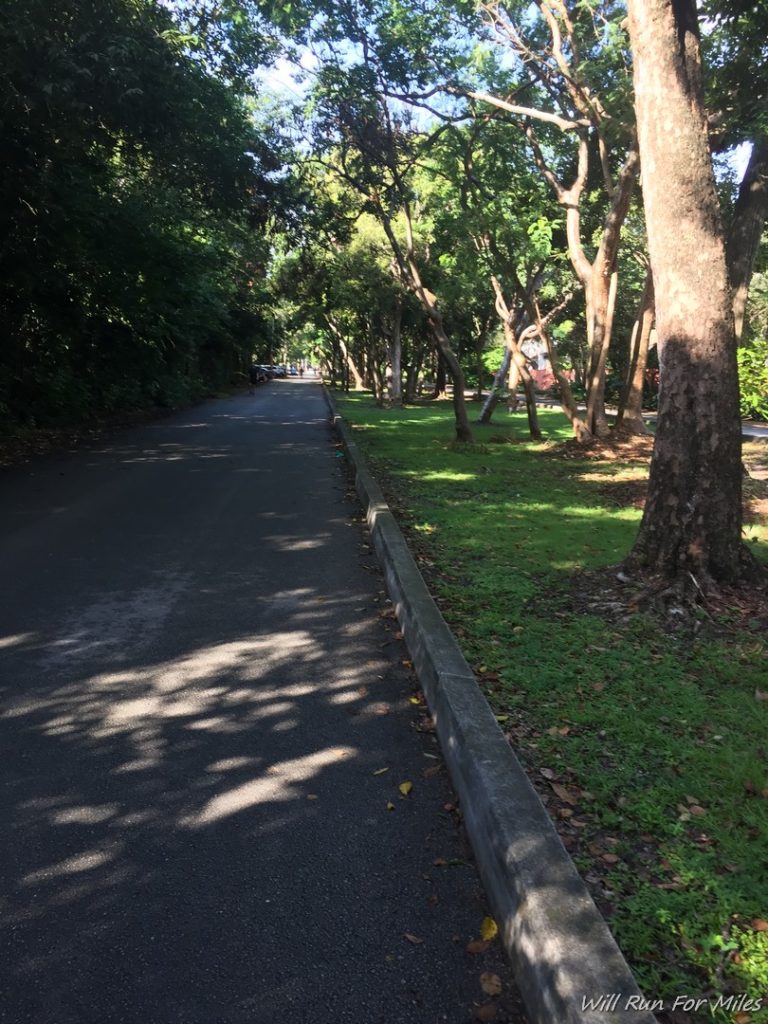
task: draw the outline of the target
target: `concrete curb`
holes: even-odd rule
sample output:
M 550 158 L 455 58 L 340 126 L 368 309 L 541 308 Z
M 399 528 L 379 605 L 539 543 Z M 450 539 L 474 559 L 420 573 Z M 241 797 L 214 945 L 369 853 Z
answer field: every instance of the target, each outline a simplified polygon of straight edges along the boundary
M 333 426 L 340 436 L 355 473 L 356 491 L 366 511 L 368 524 L 401 628 L 429 706 L 452 782 L 459 796 L 468 833 L 486 890 L 532 1024 L 655 1024 L 655 1020 L 607 926 L 579 876 L 546 811 L 505 738 L 470 669 L 427 588 L 394 517 L 328 391 L 324 388 Z

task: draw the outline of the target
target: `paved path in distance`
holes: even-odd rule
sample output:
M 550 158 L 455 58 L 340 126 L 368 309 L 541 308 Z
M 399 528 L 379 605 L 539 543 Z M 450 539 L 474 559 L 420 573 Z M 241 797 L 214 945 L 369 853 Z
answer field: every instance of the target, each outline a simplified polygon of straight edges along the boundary
M 67 454 L 37 460 L 0 474 L 0 1023 L 18 1024 L 466 1024 L 484 1001 L 480 974 L 498 974 L 505 988 L 497 1020 L 521 1020 L 497 943 L 479 957 L 465 951 L 488 910 L 453 811 L 434 738 L 417 730 L 425 715 L 412 701 L 416 686 L 386 607 L 383 586 L 350 498 L 320 389 L 314 382 L 273 381 L 251 394 L 215 401 Z M 405 780 L 414 784 L 406 797 L 397 788 Z

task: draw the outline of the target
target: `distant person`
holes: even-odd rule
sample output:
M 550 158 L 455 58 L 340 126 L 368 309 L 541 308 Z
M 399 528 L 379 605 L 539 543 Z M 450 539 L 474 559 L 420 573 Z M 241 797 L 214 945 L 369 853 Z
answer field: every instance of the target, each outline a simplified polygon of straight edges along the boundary
M 305 367 L 301 366 L 299 368 L 299 376 L 302 377 L 303 377 L 304 373 L 304 368 Z
M 258 369 L 256 365 L 251 365 L 249 372 L 249 376 L 250 386 L 249 391 L 252 396 L 255 392 L 255 387 L 259 380 L 259 374 Z

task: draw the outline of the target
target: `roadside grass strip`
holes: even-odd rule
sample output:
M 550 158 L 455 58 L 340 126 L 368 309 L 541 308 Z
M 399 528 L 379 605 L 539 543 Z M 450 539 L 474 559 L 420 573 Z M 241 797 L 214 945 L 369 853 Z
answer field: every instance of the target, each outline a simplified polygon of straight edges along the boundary
M 388 411 L 377 407 L 370 396 L 335 394 L 335 399 L 398 518 L 421 569 L 511 744 L 519 756 L 646 995 L 676 1011 L 675 1021 L 768 1022 L 768 931 L 768 642 L 764 618 L 750 618 L 744 607 L 720 608 L 689 628 L 676 630 L 649 613 L 614 612 L 600 601 L 600 571 L 619 562 L 629 549 L 639 523 L 647 459 L 585 457 L 556 448 L 569 438 L 569 425 L 557 410 L 539 411 L 546 442 L 528 441 L 524 414 L 500 413 L 493 427 L 475 427 L 476 445 L 456 445 L 448 402 Z M 751 510 L 744 534 L 761 558 L 768 547 L 765 483 L 747 487 Z M 749 449 L 748 460 L 761 461 L 760 449 Z

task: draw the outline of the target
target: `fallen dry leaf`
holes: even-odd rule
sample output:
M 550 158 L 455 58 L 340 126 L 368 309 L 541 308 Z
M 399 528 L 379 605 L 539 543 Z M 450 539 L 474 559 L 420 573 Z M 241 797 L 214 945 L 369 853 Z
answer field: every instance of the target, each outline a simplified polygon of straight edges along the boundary
M 762 691 L 756 688 L 754 696 L 757 701 L 764 702 L 768 702 L 768 691 Z
M 735 1024 L 748 1024 L 752 1019 L 751 1015 L 745 1011 L 740 1011 L 734 1016 L 734 1020 Z
M 490 945 L 489 941 L 474 940 L 466 946 L 466 951 L 471 954 L 478 955 L 486 952 Z
M 415 945 L 419 945 L 424 943 L 424 939 L 415 935 L 411 933 L 403 933 L 403 938 L 410 943 Z
M 591 688 L 598 693 L 602 692 L 605 688 L 605 684 L 602 682 L 596 682 L 591 684 Z
M 390 801 L 388 801 L 386 805 L 386 809 L 389 811 L 394 811 L 395 809 L 395 804 Z
M 443 866 L 447 866 L 448 862 L 445 858 L 441 857 L 437 857 L 433 862 L 433 866 L 437 866 L 441 867 Z
M 486 916 L 481 923 L 480 933 L 483 940 L 490 941 L 496 937 L 498 933 L 498 927 L 496 922 L 491 916 Z
M 768 931 L 768 921 L 761 919 L 753 919 L 751 923 L 752 927 L 755 931 L 762 932 Z
M 411 781 L 406 781 L 401 783 L 398 787 L 399 791 L 403 796 L 407 796 L 413 789 L 413 785 Z
M 574 806 L 578 804 L 579 800 L 577 795 L 573 791 L 558 783 L 554 782 L 550 782 L 551 788 L 558 798 Z
M 372 775 L 377 776 L 378 776 L 383 774 L 389 771 L 389 767 L 384 767 L 373 771 Z
M 307 800 L 313 801 L 318 799 L 318 795 L 316 794 L 311 793 L 307 795 Z
M 620 861 L 620 857 L 615 854 L 611 853 L 604 853 L 601 858 L 606 864 L 613 865 Z
M 499 995 L 503 991 L 503 986 L 501 980 L 497 974 L 486 972 L 480 975 L 480 984 L 483 991 L 486 995 L 493 996 Z

